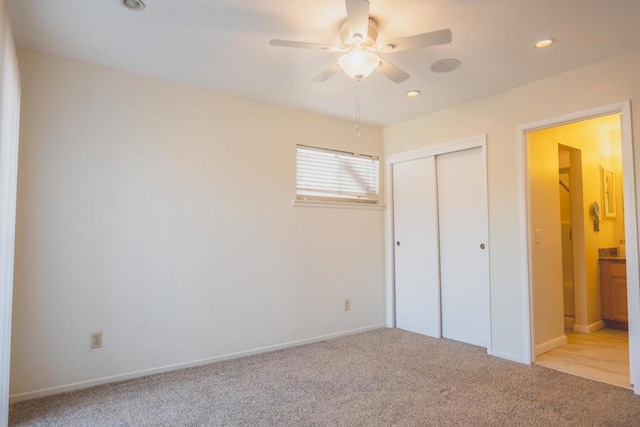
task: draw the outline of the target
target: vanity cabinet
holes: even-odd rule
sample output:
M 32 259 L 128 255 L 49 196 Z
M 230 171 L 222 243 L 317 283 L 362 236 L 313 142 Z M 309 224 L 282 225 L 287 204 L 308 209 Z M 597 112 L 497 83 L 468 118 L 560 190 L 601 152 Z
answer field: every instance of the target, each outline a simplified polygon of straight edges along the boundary
M 608 327 L 619 329 L 627 330 L 628 326 L 627 293 L 626 266 L 626 260 L 619 258 L 612 258 L 608 259 L 599 259 L 600 273 L 601 295 L 601 304 L 602 318 Z

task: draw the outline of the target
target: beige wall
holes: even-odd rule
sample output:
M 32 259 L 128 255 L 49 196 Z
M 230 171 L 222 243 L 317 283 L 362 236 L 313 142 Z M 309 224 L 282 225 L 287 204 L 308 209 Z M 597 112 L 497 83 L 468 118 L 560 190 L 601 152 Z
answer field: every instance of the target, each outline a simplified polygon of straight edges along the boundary
M 528 169 L 530 182 L 529 197 L 531 208 L 530 218 L 531 234 L 534 238 L 534 243 L 531 247 L 533 293 L 534 344 L 538 346 L 564 336 L 564 316 L 562 262 L 561 229 L 560 215 L 558 146 L 554 139 L 535 138 L 530 134 L 528 152 L 529 156 Z
M 383 211 L 292 207 L 295 191 L 295 147 L 297 143 L 382 155 L 382 130 L 366 126 L 363 140 L 356 140 L 351 122 L 270 106 L 23 49 L 19 55 L 23 84 L 23 92 L 12 354 L 11 389 L 13 395 L 106 378 L 379 325 L 384 323 L 384 290 Z M 103 331 L 103 349 L 89 350 L 89 333 Z M 344 298 L 352 298 L 352 311 L 343 312 Z
M 526 360 L 529 346 L 527 342 L 526 288 L 523 284 L 523 249 L 525 237 L 521 232 L 521 219 L 525 213 L 520 210 L 521 191 L 518 172 L 520 163 L 517 126 L 630 99 L 635 104 L 640 105 L 640 51 L 632 53 L 570 71 L 505 92 L 428 115 L 384 130 L 385 153 L 389 154 L 484 133 L 488 136 L 488 174 L 491 274 L 492 338 L 494 354 L 518 360 Z M 635 128 L 640 129 L 640 116 L 634 115 L 633 122 Z M 639 150 L 635 149 L 636 165 Z
M 531 213 L 531 230 L 540 229 L 543 237 L 541 242 L 532 245 L 532 263 L 535 333 L 535 343 L 538 345 L 564 335 L 563 314 L 560 219 L 560 189 L 558 183 L 558 145 L 580 150 L 582 191 L 578 212 L 582 212 L 584 243 L 575 253 L 585 263 L 577 263 L 576 268 L 584 269 L 585 281 L 577 280 L 575 286 L 583 304 L 576 305 L 576 321 L 583 329 L 601 320 L 600 313 L 600 292 L 598 270 L 598 248 L 617 247 L 619 239 L 624 239 L 624 216 L 621 208 L 615 219 L 600 219 L 600 232 L 595 232 L 592 211 L 593 202 L 598 202 L 602 211 L 601 167 L 612 169 L 616 175 L 618 199 L 616 205 L 622 207 L 621 179 L 622 175 L 620 124 L 619 115 L 612 115 L 571 124 L 530 132 L 528 136 Z M 574 237 L 578 237 L 578 227 L 574 226 Z

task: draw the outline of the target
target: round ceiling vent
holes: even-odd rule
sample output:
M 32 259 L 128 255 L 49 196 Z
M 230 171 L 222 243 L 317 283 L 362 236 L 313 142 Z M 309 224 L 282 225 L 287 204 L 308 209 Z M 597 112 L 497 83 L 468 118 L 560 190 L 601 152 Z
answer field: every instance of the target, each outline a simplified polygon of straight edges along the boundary
M 121 0 L 121 3 L 126 7 L 131 10 L 142 11 L 145 7 L 145 3 L 141 0 Z
M 444 73 L 453 71 L 461 66 L 461 62 L 456 59 L 443 59 L 432 63 L 431 68 L 430 68 L 432 72 L 440 73 Z

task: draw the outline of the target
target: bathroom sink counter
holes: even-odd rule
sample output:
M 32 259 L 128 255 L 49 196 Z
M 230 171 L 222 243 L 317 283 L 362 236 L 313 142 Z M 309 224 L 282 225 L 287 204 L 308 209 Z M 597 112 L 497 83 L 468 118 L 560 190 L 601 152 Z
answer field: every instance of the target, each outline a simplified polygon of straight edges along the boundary
M 599 257 L 599 260 L 605 260 L 617 262 L 626 262 L 626 257 L 610 256 L 603 256 Z

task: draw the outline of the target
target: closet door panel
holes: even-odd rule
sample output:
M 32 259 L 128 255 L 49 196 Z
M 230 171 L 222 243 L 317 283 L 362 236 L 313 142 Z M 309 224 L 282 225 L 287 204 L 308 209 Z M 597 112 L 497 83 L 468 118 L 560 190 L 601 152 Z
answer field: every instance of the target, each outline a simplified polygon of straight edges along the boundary
M 440 300 L 439 279 L 437 201 L 435 161 L 434 156 L 393 164 L 393 188 L 395 271 L 396 323 L 398 328 L 434 337 L 441 337 L 440 318 Z
M 440 276 L 442 307 L 442 335 L 447 338 L 484 347 L 489 345 L 490 333 L 488 239 L 486 182 L 484 153 L 480 147 L 437 156 L 438 199 L 440 246 Z

